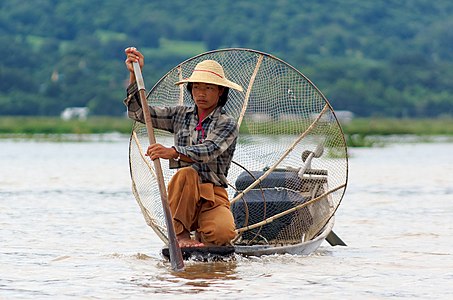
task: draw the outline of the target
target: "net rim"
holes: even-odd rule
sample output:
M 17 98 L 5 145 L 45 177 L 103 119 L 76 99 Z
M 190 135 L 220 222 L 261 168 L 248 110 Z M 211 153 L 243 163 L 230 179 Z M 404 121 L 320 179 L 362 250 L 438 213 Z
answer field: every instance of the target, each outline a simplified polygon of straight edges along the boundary
M 274 60 L 288 68 L 306 81 L 316 92 L 322 99 L 333 115 L 335 120 L 331 121 L 336 123 L 340 131 L 345 155 L 345 174 L 344 183 L 339 201 L 331 215 L 326 222 L 333 218 L 344 197 L 349 179 L 349 160 L 348 149 L 344 132 L 334 109 L 326 97 L 312 81 L 300 71 L 285 61 L 269 53 L 247 48 L 224 48 L 205 52 L 204 52 L 189 58 L 181 62 L 172 68 L 155 83 L 146 95 L 148 101 L 150 101 L 150 97 L 163 81 L 167 79 L 173 73 L 185 65 L 204 56 L 221 53 L 236 52 L 247 52 L 262 56 Z M 131 158 L 131 145 L 133 137 L 133 133 L 137 122 L 134 121 L 129 143 L 129 163 L 131 179 L 134 180 L 132 172 L 133 165 Z

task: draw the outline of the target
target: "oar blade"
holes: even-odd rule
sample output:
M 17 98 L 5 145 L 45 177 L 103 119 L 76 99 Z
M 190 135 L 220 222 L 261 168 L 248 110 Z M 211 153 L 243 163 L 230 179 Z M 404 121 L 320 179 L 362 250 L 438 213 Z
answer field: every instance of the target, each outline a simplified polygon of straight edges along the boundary
M 340 238 L 332 231 L 327 235 L 326 240 L 331 246 L 347 246 L 345 242 Z

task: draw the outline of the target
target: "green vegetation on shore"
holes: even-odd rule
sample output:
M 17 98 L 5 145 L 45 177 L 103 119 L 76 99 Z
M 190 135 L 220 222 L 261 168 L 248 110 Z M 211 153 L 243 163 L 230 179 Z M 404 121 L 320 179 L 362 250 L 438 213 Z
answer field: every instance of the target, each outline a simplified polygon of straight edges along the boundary
M 95 134 L 115 132 L 124 133 L 130 133 L 132 124 L 133 121 L 124 117 L 117 117 L 97 116 L 95 117 L 90 117 L 85 120 L 64 120 L 58 117 L 0 117 L 0 134 L 6 134 L 10 135 L 19 134 L 23 135 L 44 134 Z
M 309 78 L 325 95 L 335 109 L 351 111 L 358 117 L 431 118 L 453 115 L 453 39 L 452 30 L 453 0 L 410 0 L 388 1 L 333 0 L 313 1 L 266 0 L 256 1 L 201 1 L 160 1 L 138 0 L 125 2 L 120 0 L 100 1 L 81 0 L 73 1 L 41 0 L 37 1 L 7 0 L 0 3 L 0 115 L 29 116 L 58 116 L 66 107 L 88 107 L 93 115 L 121 116 L 125 108 L 117 102 L 125 96 L 128 73 L 124 65 L 124 49 L 129 46 L 137 46 L 146 55 L 146 67 L 142 70 L 148 88 L 179 63 L 205 51 L 234 47 L 255 49 L 277 56 L 293 66 Z
M 357 118 L 342 126 L 348 146 L 353 147 L 369 147 L 381 143 L 376 140 L 376 136 L 405 135 L 413 135 L 422 137 L 439 136 L 453 136 L 453 118 L 419 119 L 373 118 Z
M 86 134 L 100 134 L 116 132 L 122 134 L 129 134 L 132 127 L 132 121 L 125 117 L 103 117 L 93 116 L 85 120 L 73 120 L 65 121 L 58 117 L 0 117 L 0 137 L 28 136 L 39 135 Z M 356 147 L 363 146 L 371 146 L 375 143 L 368 138 L 374 136 L 405 135 L 428 136 L 453 136 L 453 118 L 421 119 L 365 118 L 355 118 L 350 122 L 342 126 L 344 132 L 346 136 L 348 145 Z
M 397 135 L 401 134 L 418 135 L 453 135 L 453 118 L 442 118 L 430 119 L 426 118 L 420 119 L 371 118 L 356 118 L 349 123 L 342 126 L 345 133 L 348 134 L 355 134 L 364 136 L 375 135 Z

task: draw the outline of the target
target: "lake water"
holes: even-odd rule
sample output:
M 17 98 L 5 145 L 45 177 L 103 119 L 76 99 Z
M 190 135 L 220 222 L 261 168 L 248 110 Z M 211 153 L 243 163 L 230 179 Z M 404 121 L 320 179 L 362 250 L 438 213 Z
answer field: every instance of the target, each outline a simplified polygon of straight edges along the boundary
M 131 192 L 128 165 L 128 137 L 119 137 L 99 141 L 62 143 L 25 140 L 0 140 L 0 299 L 286 299 L 312 298 L 317 299 L 453 299 L 453 142 L 390 144 L 384 147 L 350 149 L 350 173 L 347 191 L 336 217 L 335 231 L 349 247 L 331 247 L 325 241 L 316 252 L 308 256 L 273 256 L 258 258 L 237 257 L 236 261 L 211 263 L 187 262 L 185 271 L 175 273 L 159 254 L 163 243 L 146 224 Z

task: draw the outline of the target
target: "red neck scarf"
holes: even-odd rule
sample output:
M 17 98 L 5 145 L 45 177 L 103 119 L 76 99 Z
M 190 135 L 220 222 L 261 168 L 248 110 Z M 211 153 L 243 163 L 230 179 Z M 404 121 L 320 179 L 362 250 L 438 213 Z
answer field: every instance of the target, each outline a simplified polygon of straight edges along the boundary
M 205 137 L 205 131 L 202 126 L 202 123 L 204 115 L 204 111 L 202 111 L 199 117 L 199 120 L 197 125 L 195 129 L 198 131 L 201 131 L 202 135 L 201 140 L 201 142 L 203 142 Z

